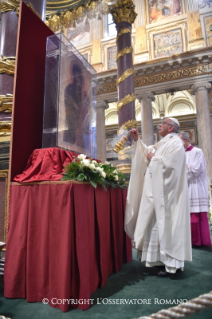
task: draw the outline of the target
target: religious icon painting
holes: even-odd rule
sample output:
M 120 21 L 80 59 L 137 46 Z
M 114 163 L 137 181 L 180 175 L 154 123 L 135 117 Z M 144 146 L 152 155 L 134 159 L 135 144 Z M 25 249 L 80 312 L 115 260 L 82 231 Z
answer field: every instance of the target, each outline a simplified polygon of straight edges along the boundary
M 89 64 L 84 57 L 83 57 L 77 52 L 68 52 L 65 57 L 61 59 L 60 76 L 60 83 L 59 81 L 60 88 L 58 114 L 58 147 L 73 151 L 73 152 L 86 154 L 90 156 L 93 145 L 96 123 L 96 111 L 94 105 L 95 95 L 94 79 L 96 72 Z

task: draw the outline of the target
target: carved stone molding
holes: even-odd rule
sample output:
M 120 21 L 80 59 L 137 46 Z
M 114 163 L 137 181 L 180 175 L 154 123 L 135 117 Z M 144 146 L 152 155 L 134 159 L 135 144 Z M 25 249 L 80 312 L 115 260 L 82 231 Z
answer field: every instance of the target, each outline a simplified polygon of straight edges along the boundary
M 205 65 L 200 65 L 194 67 L 172 71 L 157 74 L 147 75 L 146 76 L 147 71 L 146 70 L 145 75 L 141 76 L 135 76 L 134 81 L 134 86 L 137 87 L 142 87 L 146 85 L 157 84 L 157 83 L 173 81 L 173 80 L 184 79 L 190 77 L 194 77 L 198 75 L 202 75 L 208 73 L 207 69 Z M 98 95 L 117 91 L 116 82 L 110 81 L 110 83 L 108 83 L 107 79 L 104 79 L 104 83 L 103 81 L 98 81 L 97 94 Z M 138 74 L 139 73 L 135 71 L 135 73 L 137 73 Z M 111 76 L 110 79 L 111 81 Z
M 110 11 L 113 17 L 113 20 L 115 24 L 117 24 L 121 22 L 127 22 L 131 24 L 135 21 L 137 14 L 135 11 L 135 6 L 132 0 L 118 0 L 115 4 L 109 5 Z
M 190 67 L 176 70 L 172 71 L 161 72 L 157 74 L 146 75 L 149 70 L 146 70 L 146 74 L 142 76 L 136 77 L 135 78 L 135 87 L 139 87 L 145 85 L 170 81 L 178 79 L 185 78 L 189 77 L 203 74 L 207 72 L 206 66 L 204 65 L 200 65 L 198 66 Z
M 203 82 L 205 83 L 200 83 L 192 85 L 191 90 L 193 95 L 194 94 L 197 92 L 204 90 L 204 91 L 207 90 L 209 92 L 211 88 L 211 84 L 208 82 Z
M 109 108 L 108 102 L 106 101 L 100 101 L 98 102 L 97 103 L 97 107 L 96 105 L 97 110 L 100 109 L 101 109 L 105 110 Z
M 148 92 L 144 92 L 143 94 L 138 96 L 139 101 L 141 102 L 142 99 L 150 99 L 151 101 L 155 101 L 155 97 L 153 93 L 154 92 L 149 91 Z

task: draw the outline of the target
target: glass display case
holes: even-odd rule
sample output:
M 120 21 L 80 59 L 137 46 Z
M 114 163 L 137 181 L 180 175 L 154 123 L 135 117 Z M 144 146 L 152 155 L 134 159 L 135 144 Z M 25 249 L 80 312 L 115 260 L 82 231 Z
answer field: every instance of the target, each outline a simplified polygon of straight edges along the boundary
M 51 36 L 47 38 L 46 51 L 45 80 L 44 106 L 43 129 L 42 148 L 53 147 L 57 147 L 69 150 L 78 153 L 82 153 L 96 159 L 96 71 L 63 34 L 59 33 Z

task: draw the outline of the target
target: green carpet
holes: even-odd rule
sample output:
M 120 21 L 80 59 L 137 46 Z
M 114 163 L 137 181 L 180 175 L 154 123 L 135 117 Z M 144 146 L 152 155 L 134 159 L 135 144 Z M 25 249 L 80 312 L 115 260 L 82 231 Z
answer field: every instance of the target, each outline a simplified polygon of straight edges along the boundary
M 127 264 L 124 264 L 120 272 L 109 277 L 107 283 L 104 288 L 98 290 L 90 297 L 94 299 L 94 305 L 88 310 L 84 312 L 80 310 L 74 310 L 64 313 L 47 305 L 40 303 L 27 303 L 25 299 L 6 299 L 3 295 L 3 281 L 1 276 L 0 281 L 0 314 L 15 319 L 38 319 L 50 318 L 53 319 L 57 318 L 92 319 L 104 319 L 108 318 L 113 319 L 129 319 L 152 314 L 162 309 L 171 307 L 176 305 L 163 304 L 166 299 L 174 303 L 174 300 L 181 299 L 191 299 L 208 292 L 212 291 L 212 248 L 193 248 L 193 262 L 185 262 L 185 271 L 172 278 L 156 278 L 158 270 L 144 267 L 136 258 L 136 251 L 133 252 L 133 261 Z M 193 319 L 212 319 L 212 307 L 189 317 Z M 133 304 L 109 304 L 109 302 L 116 302 L 116 298 L 120 303 L 120 299 L 130 299 Z M 133 299 L 139 300 L 144 303 L 148 299 L 149 304 L 137 304 Z

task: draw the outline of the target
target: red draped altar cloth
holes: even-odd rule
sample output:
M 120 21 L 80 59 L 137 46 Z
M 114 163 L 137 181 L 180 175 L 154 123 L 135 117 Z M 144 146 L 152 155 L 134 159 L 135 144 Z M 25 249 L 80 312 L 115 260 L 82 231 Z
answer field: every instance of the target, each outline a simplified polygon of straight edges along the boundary
M 62 177 L 62 172 L 64 172 L 64 167 L 76 157 L 79 155 L 73 152 L 68 151 L 54 147 L 51 148 L 35 149 L 30 157 L 24 170 L 22 174 L 17 175 L 14 179 L 17 182 L 21 182 L 21 183 L 25 182 L 44 181 L 59 181 Z
M 57 181 L 61 180 L 63 171 L 64 173 L 64 168 L 68 163 L 72 162 L 74 158 L 78 156 L 79 154 L 54 147 L 50 148 L 36 149 L 32 153 L 22 174 L 17 175 L 14 179 L 14 181 L 22 183 L 30 182 L 45 181 Z M 96 160 L 100 163 L 102 161 Z
M 42 301 L 46 297 L 51 306 L 66 311 L 71 307 L 76 307 L 85 310 L 89 308 L 89 304 L 81 301 L 90 298 L 91 294 L 99 287 L 103 287 L 107 281 L 108 276 L 114 271 L 119 271 L 123 262 L 129 262 L 132 258 L 131 242 L 124 231 L 124 214 L 127 191 L 119 188 L 114 190 L 110 189 L 106 192 L 101 188 L 94 189 L 91 185 L 59 181 L 28 184 L 11 183 L 9 225 L 4 277 L 4 295 L 8 298 L 26 298 L 28 302 Z M 68 299 L 81 300 L 79 304 L 57 303 L 57 299 Z

